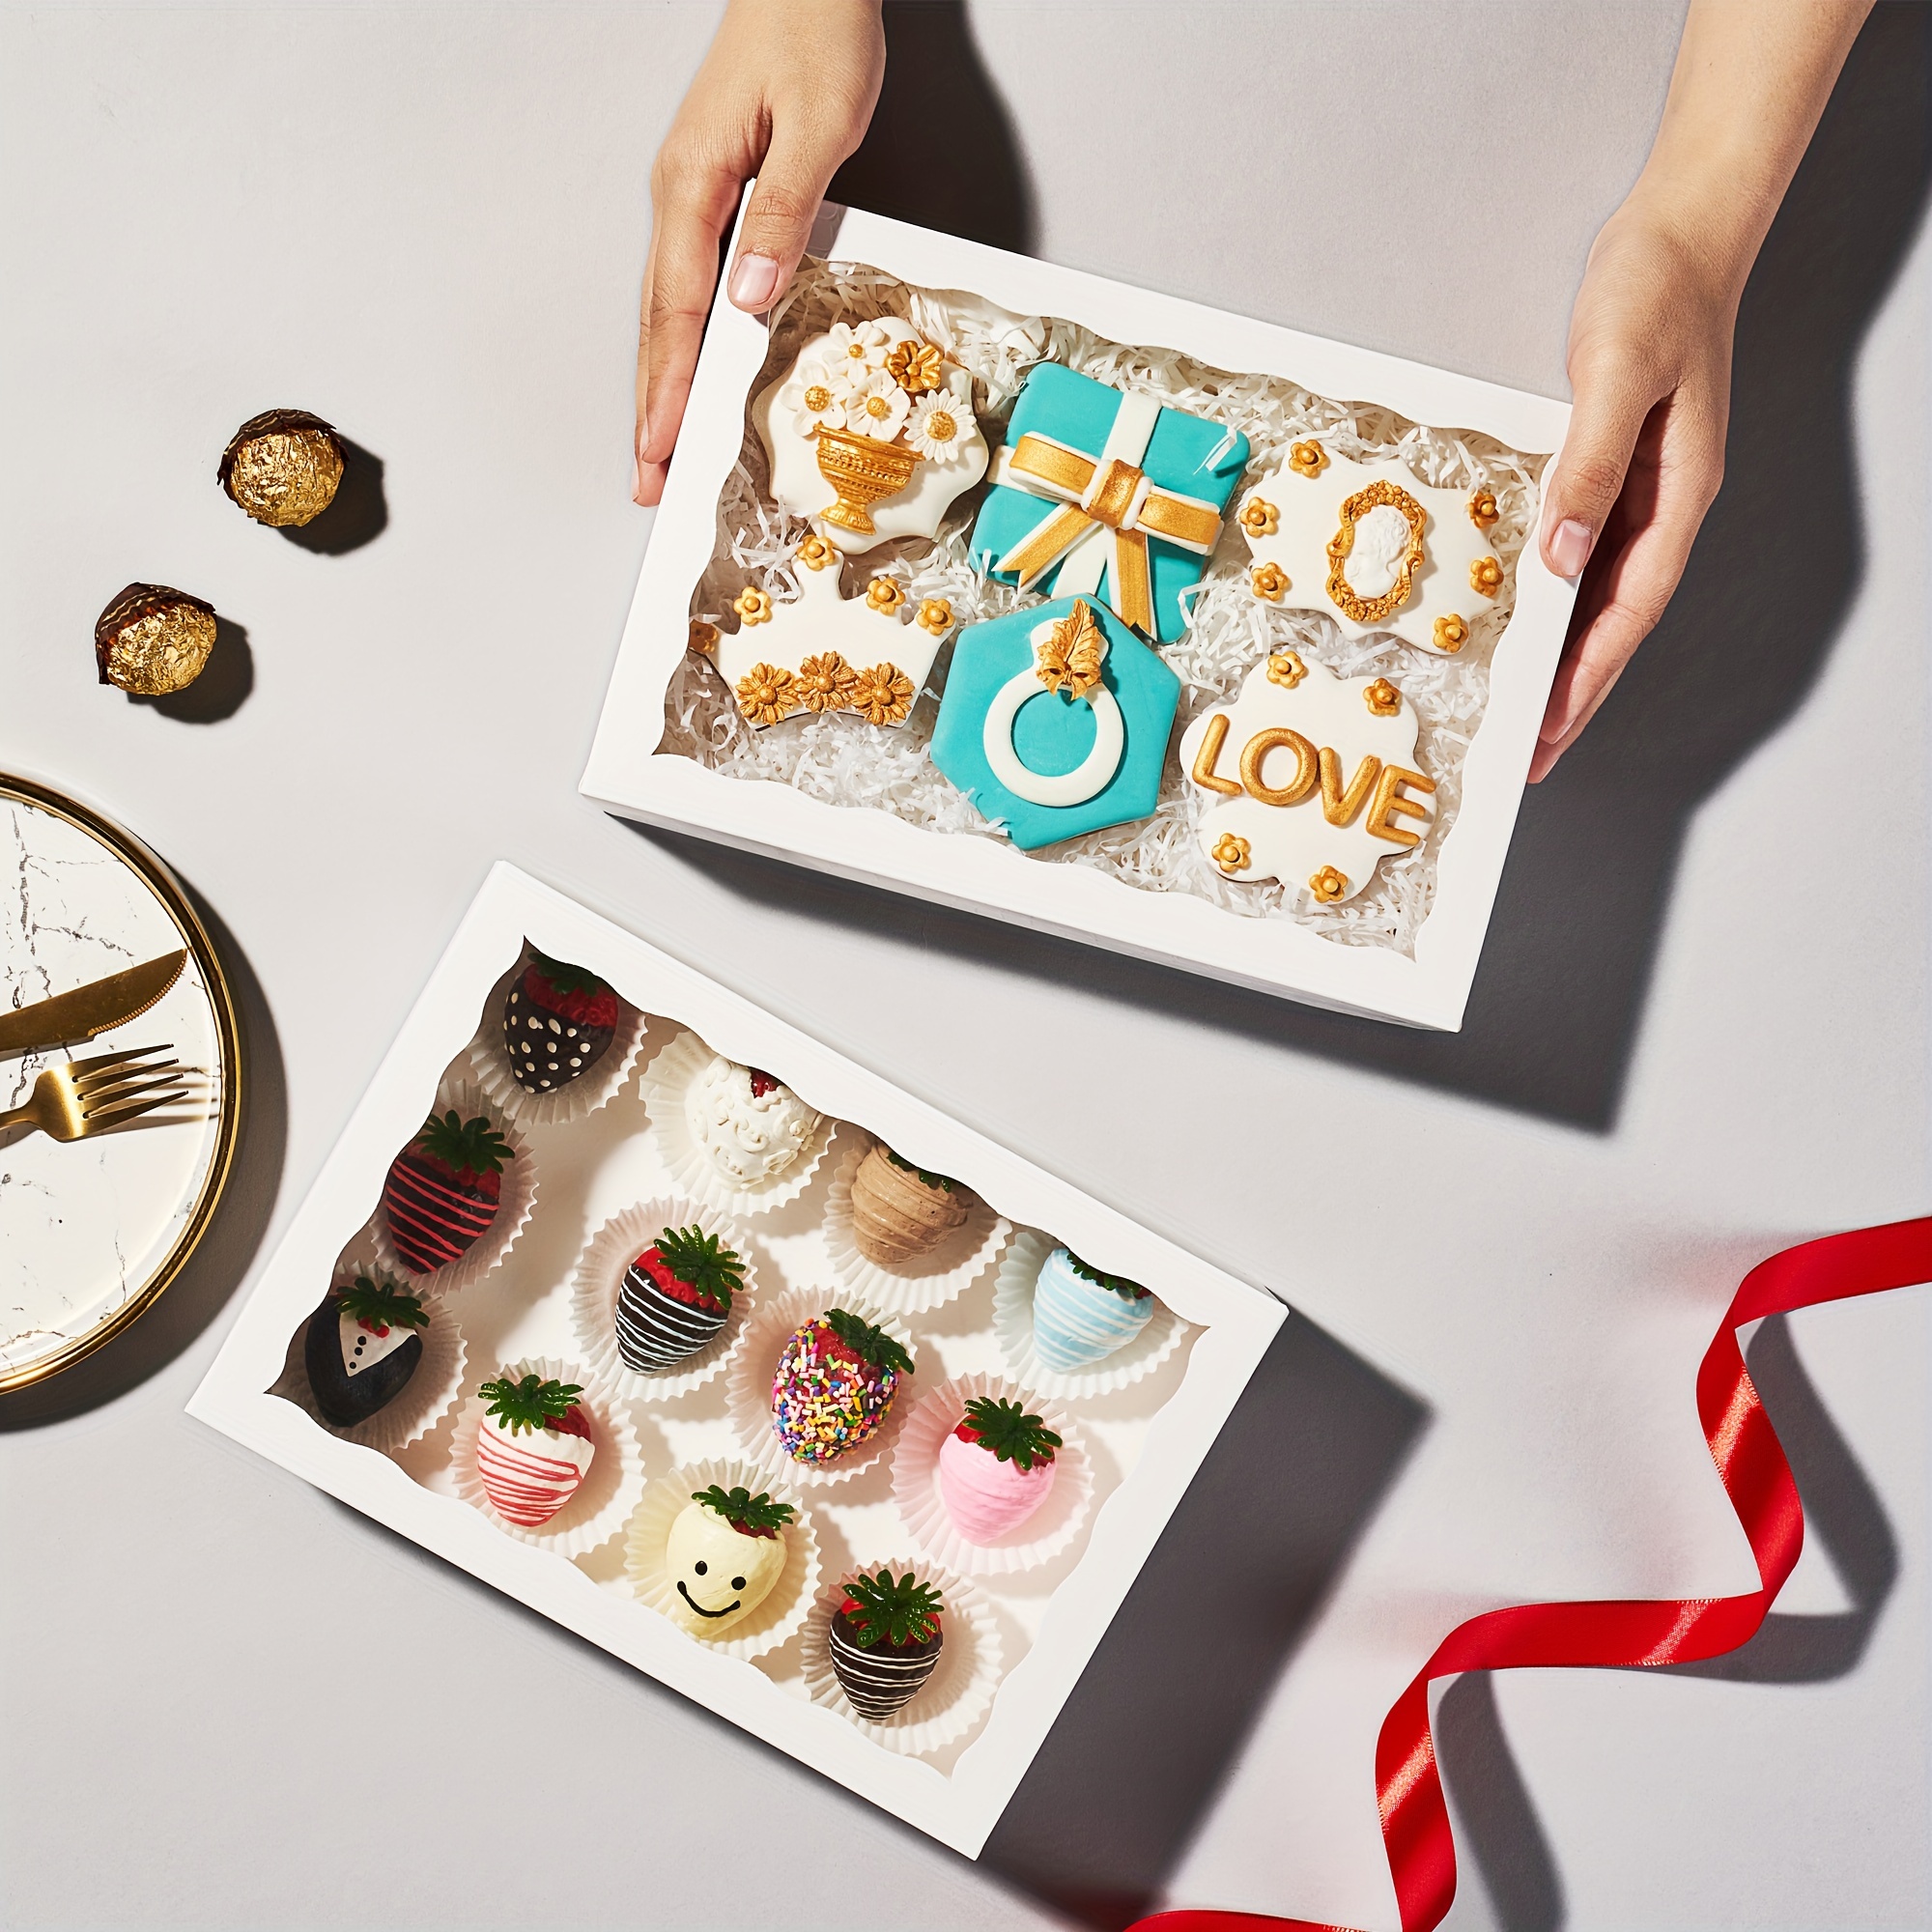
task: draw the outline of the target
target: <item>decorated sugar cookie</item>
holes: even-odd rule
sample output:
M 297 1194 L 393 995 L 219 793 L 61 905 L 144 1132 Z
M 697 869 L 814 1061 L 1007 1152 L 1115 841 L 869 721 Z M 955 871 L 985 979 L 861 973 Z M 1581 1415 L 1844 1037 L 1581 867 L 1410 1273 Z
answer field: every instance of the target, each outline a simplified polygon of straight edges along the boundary
M 1078 598 L 1065 598 L 964 629 L 957 642 L 930 749 L 933 761 L 986 818 L 1005 829 L 1014 845 L 1026 850 L 1152 814 L 1179 692 L 1179 677 L 1106 607 Z
M 1284 650 L 1251 669 L 1234 705 L 1215 707 L 1195 720 L 1181 738 L 1180 759 L 1191 783 L 1210 800 L 1198 827 L 1202 846 L 1222 873 L 1242 883 L 1277 879 L 1325 904 L 1351 899 L 1369 884 L 1379 859 L 1418 844 L 1431 816 L 1435 781 L 1414 768 L 1419 721 L 1411 705 L 1386 677 L 1343 679 Z
M 1288 461 L 1244 497 L 1236 517 L 1254 557 L 1249 582 L 1255 598 L 1289 610 L 1319 610 L 1336 619 L 1350 638 L 1384 631 L 1430 651 L 1453 655 L 1467 643 L 1474 618 L 1501 594 L 1506 575 L 1490 540 L 1499 510 L 1491 491 L 1428 488 L 1401 462 L 1357 463 L 1309 440 L 1292 445 Z
M 888 576 L 873 577 L 864 596 L 844 597 L 839 585 L 838 552 L 822 537 L 812 536 L 800 548 L 801 596 L 790 602 L 776 602 L 763 590 L 749 585 L 734 602 L 740 628 L 728 634 L 709 625 L 693 625 L 692 648 L 712 658 L 748 722 L 760 730 L 794 715 L 846 710 L 876 725 L 902 725 L 916 703 L 940 643 L 954 624 L 951 602 L 943 598 L 910 599 L 901 584 Z
M 888 538 L 911 535 L 933 537 L 950 504 L 984 475 L 989 452 L 973 412 L 970 375 L 900 319 L 889 317 L 838 326 L 805 342 L 792 367 L 757 396 L 751 414 L 770 459 L 772 498 L 788 514 L 806 519 L 839 551 L 861 554 Z

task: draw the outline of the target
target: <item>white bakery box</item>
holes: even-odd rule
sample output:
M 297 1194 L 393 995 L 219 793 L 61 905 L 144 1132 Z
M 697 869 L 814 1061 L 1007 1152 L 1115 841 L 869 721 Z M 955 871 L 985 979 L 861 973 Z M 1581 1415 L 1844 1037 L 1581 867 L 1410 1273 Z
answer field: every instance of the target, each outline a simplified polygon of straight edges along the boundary
M 717 301 L 582 789 L 619 814 L 1318 1005 L 1449 1031 L 1461 1026 L 1576 588 L 1545 568 L 1535 539 L 1541 480 L 1568 427 L 1568 405 L 827 204 L 795 291 L 767 321 Z M 879 318 L 935 344 L 970 383 L 994 481 L 1014 481 L 1002 426 L 1029 366 L 1058 360 L 1152 409 L 1148 396 L 1247 436 L 1252 453 L 1231 494 L 1181 639 L 1161 635 L 1182 687 L 1174 738 L 1279 653 L 1349 680 L 1348 699 L 1383 675 L 1401 692 L 1411 760 L 1435 787 L 1419 844 L 1373 844 L 1347 904 L 1327 904 L 1302 848 L 1324 857 L 1310 764 L 1293 814 L 1230 801 L 1258 846 L 1217 844 L 1209 816 L 1236 765 L 1233 740 L 1213 792 L 1188 781 L 1199 734 L 1168 749 L 1158 810 L 1133 833 L 1098 832 L 1023 852 L 923 761 L 962 625 L 1030 601 L 988 578 L 993 554 L 970 548 L 982 483 L 921 519 L 936 463 L 877 517 L 881 541 L 862 552 L 804 496 L 813 466 L 784 415 L 807 391 L 778 385 L 832 326 Z M 783 633 L 788 605 L 818 597 L 813 622 L 790 624 L 795 653 L 827 637 L 825 573 L 808 569 L 810 532 L 843 547 L 849 634 L 871 570 L 909 595 L 897 615 L 920 696 L 902 723 L 798 712 L 774 723 L 733 704 L 731 681 Z M 1379 605 L 1338 606 L 1322 542 L 1348 491 L 1391 478 L 1419 536 L 1406 604 L 1378 628 Z M 922 680 L 913 612 L 937 594 L 953 620 Z M 1298 862 L 1258 884 L 1264 832 L 1291 824 Z M 1097 478 L 1133 410 L 1123 403 L 1107 449 L 1088 449 Z M 1336 864 L 1356 870 L 1361 820 Z M 735 596 L 750 589 L 768 602 L 742 618 Z M 711 640 L 713 664 L 695 663 L 693 639 Z M 1473 536 L 1463 507 L 1485 504 Z
M 195 1416 L 965 1854 L 978 1855 L 1288 1312 L 1281 1301 L 1176 1246 L 515 868 L 499 863 L 471 906 L 188 1407 Z M 416 1285 L 432 1317 L 414 1377 L 388 1407 L 347 1429 L 325 1425 L 304 1382 L 304 1331 L 326 1290 L 364 1265 L 395 1271 L 378 1206 L 391 1163 L 434 1107 L 482 1112 L 514 1148 L 497 1220 L 469 1256 Z M 772 1367 L 792 1325 L 834 1305 L 871 1317 L 913 1355 L 880 1435 L 841 1464 L 803 1470 L 772 1443 Z M 611 1344 L 613 1280 L 679 1196 L 752 1264 L 718 1341 L 682 1373 L 629 1372 Z M 665 1589 L 666 1516 L 711 1483 L 739 1481 L 797 1505 L 784 1577 L 764 1608 L 728 1633 L 691 1634 Z M 520 1529 L 500 1517 L 476 1482 L 477 1386 L 526 1364 L 582 1386 L 595 1454 L 581 1488 L 547 1525 Z M 940 1667 L 901 1713 L 875 1723 L 845 1702 L 823 1653 L 840 1578 L 883 1565 L 939 1581 L 945 1600 Z M 964 1545 L 938 1503 L 931 1459 L 974 1391 L 1019 1402 L 1063 1435 L 1056 1485 L 1031 1519 L 980 1545 Z M 821 1135 L 764 1198 L 736 1197 L 717 1170 L 696 1171 L 681 1097 L 714 1054 L 780 1081 L 822 1119 Z M 624 1002 L 615 1038 L 580 1088 L 533 1100 L 506 1077 L 501 1013 L 529 948 L 600 975 Z M 1059 1377 L 1043 1369 L 1031 1344 L 1031 1285 L 1053 1243 L 1153 1292 L 1151 1318 L 1113 1356 Z M 850 1179 L 876 1136 L 919 1168 L 961 1181 L 978 1202 L 935 1250 L 893 1268 L 866 1261 L 851 1241 Z

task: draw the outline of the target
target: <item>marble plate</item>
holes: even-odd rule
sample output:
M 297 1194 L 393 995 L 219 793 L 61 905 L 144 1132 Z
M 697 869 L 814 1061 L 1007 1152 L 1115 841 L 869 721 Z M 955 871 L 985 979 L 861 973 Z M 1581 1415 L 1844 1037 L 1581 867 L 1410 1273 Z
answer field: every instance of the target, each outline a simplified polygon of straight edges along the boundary
M 212 1218 L 235 1150 L 241 1099 L 241 1054 L 232 999 L 212 944 L 181 889 L 157 859 L 128 835 L 81 805 L 30 781 L 0 775 L 0 1006 L 17 1009 L 185 946 L 190 955 L 174 986 L 153 1009 L 86 1043 L 0 1060 L 0 1109 L 21 1104 L 42 1068 L 99 1052 L 171 1042 L 192 1096 L 96 1138 L 66 1144 L 17 1128 L 0 1134 L 0 1390 L 43 1379 L 88 1354 L 142 1313 L 177 1274 Z

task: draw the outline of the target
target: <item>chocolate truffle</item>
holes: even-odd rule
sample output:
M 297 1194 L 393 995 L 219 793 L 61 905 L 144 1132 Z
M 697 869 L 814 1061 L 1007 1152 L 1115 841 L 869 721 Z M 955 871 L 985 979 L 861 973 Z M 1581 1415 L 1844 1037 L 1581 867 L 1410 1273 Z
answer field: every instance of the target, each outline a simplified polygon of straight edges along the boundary
M 215 643 L 216 618 L 212 604 L 165 585 L 136 582 L 126 586 L 100 613 L 94 631 L 99 681 L 138 696 L 163 696 L 185 689 L 201 673 Z
M 224 451 L 216 473 L 229 497 L 254 520 L 276 528 L 305 526 L 327 509 L 336 495 L 344 471 L 344 453 L 336 431 L 323 419 L 301 410 L 274 409 L 252 417 L 238 430 Z

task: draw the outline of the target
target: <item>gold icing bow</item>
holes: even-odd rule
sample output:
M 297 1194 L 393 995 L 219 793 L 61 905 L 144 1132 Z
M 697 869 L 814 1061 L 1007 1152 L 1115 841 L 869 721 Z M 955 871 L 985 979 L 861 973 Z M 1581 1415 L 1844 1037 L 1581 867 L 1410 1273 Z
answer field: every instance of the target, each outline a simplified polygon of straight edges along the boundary
M 992 566 L 998 573 L 1016 572 L 1023 588 L 1057 564 L 1088 532 L 1102 526 L 1114 532 L 1113 607 L 1127 623 L 1150 636 L 1156 635 L 1147 543 L 1150 534 L 1204 556 L 1212 551 L 1221 529 L 1221 514 L 1212 503 L 1152 485 L 1140 468 L 1115 457 L 1100 461 L 1038 433 L 1028 433 L 1006 454 L 999 481 L 1037 496 L 1059 499 L 1063 504 Z
M 1101 682 L 1101 667 L 1108 649 L 1106 638 L 1087 603 L 1078 600 L 1065 618 L 1053 624 L 1047 637 L 1037 645 L 1036 674 L 1049 695 L 1064 689 L 1077 700 Z

